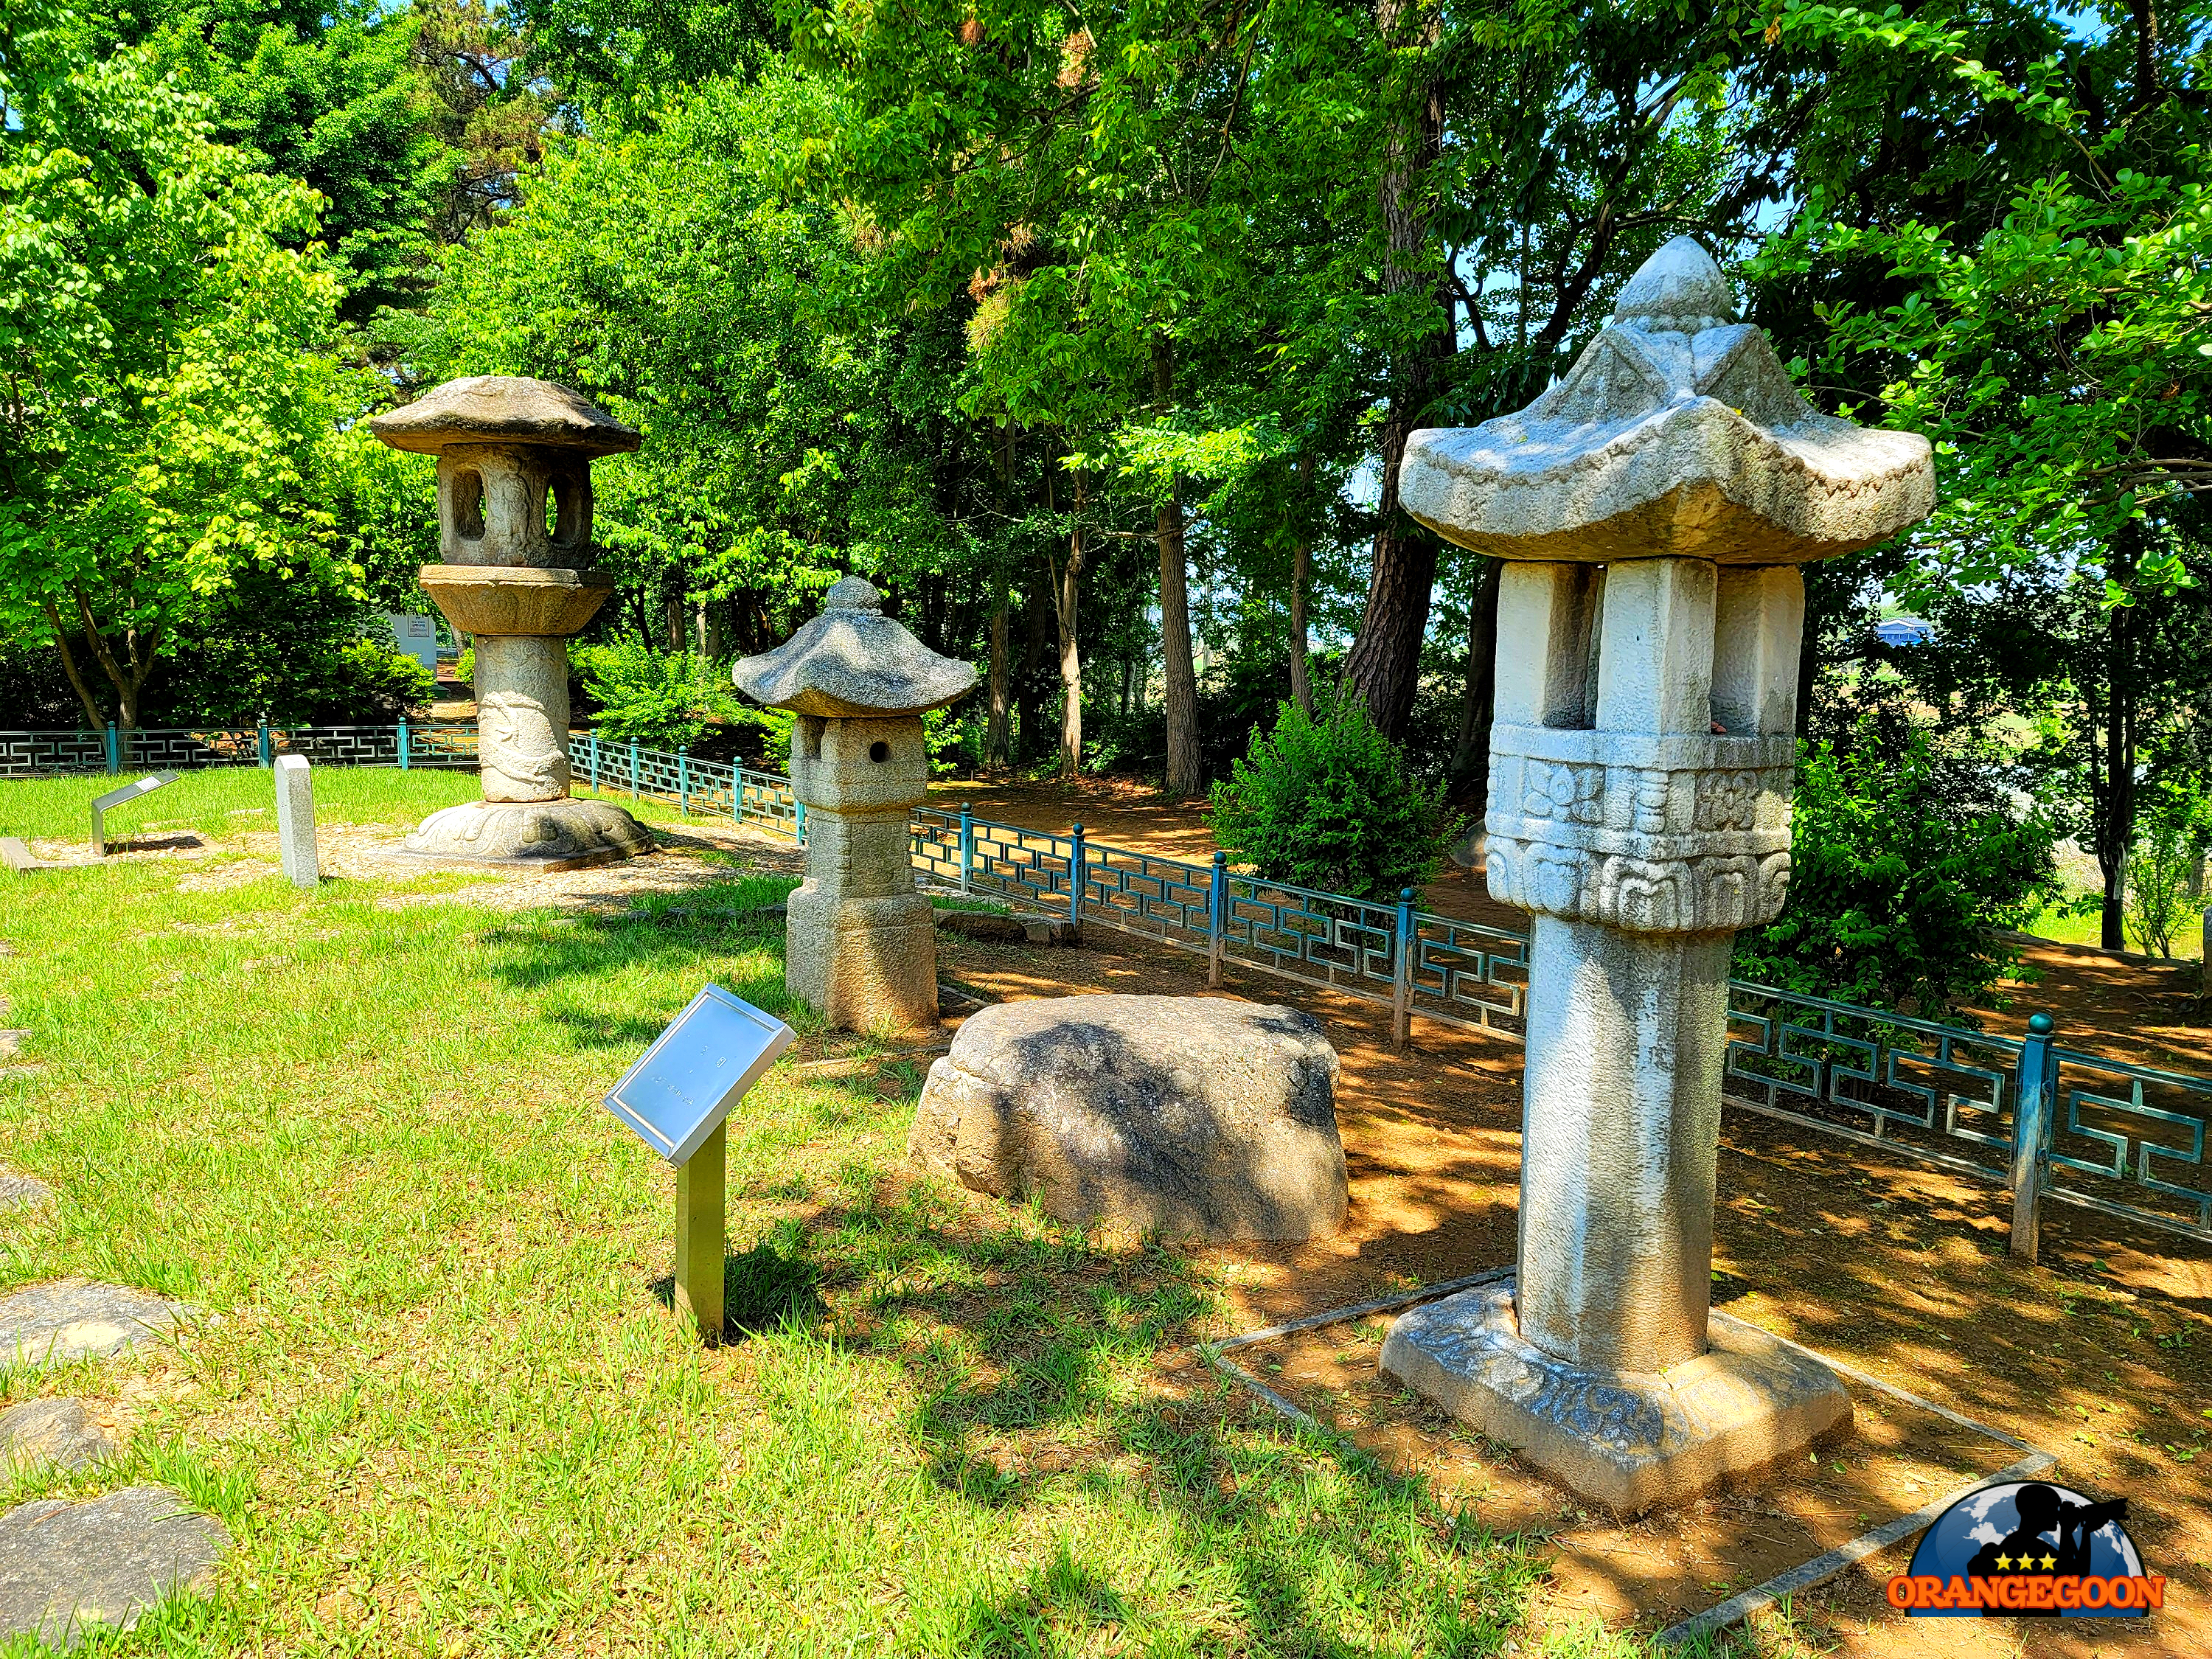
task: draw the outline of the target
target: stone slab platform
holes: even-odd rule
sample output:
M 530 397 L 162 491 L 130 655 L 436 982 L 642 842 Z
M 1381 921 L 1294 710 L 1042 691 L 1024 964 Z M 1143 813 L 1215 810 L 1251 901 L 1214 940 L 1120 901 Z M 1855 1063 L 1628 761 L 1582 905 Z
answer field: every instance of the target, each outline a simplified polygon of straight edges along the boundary
M 191 1510 L 180 1495 L 165 1486 L 135 1486 L 83 1502 L 49 1498 L 23 1504 L 0 1516 L 0 1637 L 32 1633 L 50 1647 L 76 1648 L 97 1626 L 118 1632 L 131 1630 L 145 1612 L 169 1595 L 208 1590 L 230 1540 L 222 1523 Z
M 1393 1323 L 1380 1358 L 1382 1372 L 1516 1450 L 1576 1493 L 1626 1515 L 1680 1502 L 1849 1426 L 1853 1406 L 1840 1380 L 1822 1364 L 1739 1322 L 1717 1318 L 1709 1322 L 1710 1352 L 1662 1372 L 1642 1373 L 1577 1369 L 1539 1350 L 1520 1336 L 1510 1278 L 1409 1310 Z
M 0 1360 L 49 1369 L 80 1359 L 104 1358 L 161 1335 L 175 1328 L 187 1314 L 184 1306 L 137 1289 L 73 1279 L 27 1286 L 0 1298 Z

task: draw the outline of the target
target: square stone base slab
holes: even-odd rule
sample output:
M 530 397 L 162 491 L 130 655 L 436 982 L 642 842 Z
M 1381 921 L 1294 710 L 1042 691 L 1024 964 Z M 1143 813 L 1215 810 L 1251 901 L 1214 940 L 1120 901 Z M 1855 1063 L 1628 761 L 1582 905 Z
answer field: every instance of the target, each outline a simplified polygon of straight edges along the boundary
M 1796 1450 L 1850 1422 L 1852 1402 L 1839 1379 L 1823 1364 L 1733 1319 L 1709 1322 L 1710 1352 L 1662 1373 L 1579 1370 L 1534 1347 L 1520 1337 L 1510 1278 L 1411 1310 L 1394 1322 L 1380 1356 L 1382 1372 L 1518 1452 L 1576 1493 L 1626 1515 L 1681 1501 Z

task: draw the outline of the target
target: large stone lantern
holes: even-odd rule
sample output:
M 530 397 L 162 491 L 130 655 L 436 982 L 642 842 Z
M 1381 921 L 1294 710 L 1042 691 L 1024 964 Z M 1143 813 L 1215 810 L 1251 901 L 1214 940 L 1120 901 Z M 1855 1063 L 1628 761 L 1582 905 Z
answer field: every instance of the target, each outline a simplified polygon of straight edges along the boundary
M 882 611 L 882 598 L 868 581 L 850 576 L 830 588 L 821 611 L 775 650 L 738 662 L 734 684 L 755 702 L 794 713 L 790 770 L 795 795 L 805 809 L 805 876 L 787 910 L 787 984 L 791 992 L 844 1029 L 889 1032 L 927 1029 L 939 1024 L 933 921 L 929 899 L 916 890 L 911 866 L 909 812 L 926 798 L 929 769 L 921 714 L 965 696 L 979 678 L 972 666 L 939 656 Z
M 422 567 L 420 582 L 454 628 L 474 637 L 482 800 L 444 809 L 427 818 L 405 843 L 408 851 L 456 861 L 565 868 L 604 862 L 651 850 L 651 836 L 631 815 L 602 800 L 570 799 L 567 640 L 585 628 L 612 591 L 612 577 L 591 570 L 592 459 L 637 448 L 640 436 L 569 389 L 531 378 L 476 377 L 446 383 L 415 403 L 371 419 L 369 430 L 392 447 L 436 455 L 441 562 Z
M 1421 431 L 1409 441 L 1399 481 L 1407 510 L 1455 543 L 1508 560 L 1502 576 L 1488 812 L 1488 881 L 1494 897 L 1532 911 L 1519 1247 L 1515 1278 L 1432 1304 L 1401 1317 L 1385 1343 L 1383 1369 L 1593 1498 L 1626 1510 L 1680 1498 L 1849 1422 L 1850 1398 L 1827 1368 L 1709 1310 L 1715 1176 L 1734 932 L 1773 919 L 1786 895 L 1802 583 L 1797 566 L 1887 539 L 1927 514 L 1934 500 L 1929 445 L 1917 435 L 1863 429 L 1806 406 L 1760 331 L 1737 323 L 1727 282 L 1700 246 L 1678 237 L 1630 280 L 1612 319 L 1564 380 L 1523 411 L 1468 429 Z

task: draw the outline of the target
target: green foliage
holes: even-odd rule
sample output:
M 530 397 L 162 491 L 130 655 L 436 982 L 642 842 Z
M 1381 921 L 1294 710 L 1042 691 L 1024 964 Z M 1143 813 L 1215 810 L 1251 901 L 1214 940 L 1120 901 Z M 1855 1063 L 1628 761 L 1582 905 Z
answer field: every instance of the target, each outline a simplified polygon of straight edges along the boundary
M 2156 957 L 2173 957 L 2176 937 L 2203 915 L 2206 902 L 2201 878 L 2208 846 L 2212 841 L 2212 797 L 2199 790 L 2168 784 L 2139 810 L 2137 842 L 2128 860 L 2124 910 L 2128 933 L 2142 951 Z
M 397 653 L 381 617 L 365 609 L 342 590 L 248 572 L 228 602 L 173 641 L 146 688 L 141 724 L 150 726 L 246 723 L 265 717 L 275 725 L 375 724 L 393 720 L 431 700 L 435 679 L 414 659 Z
M 606 737 L 672 751 L 688 749 L 697 742 L 721 714 L 732 711 L 734 698 L 722 688 L 713 664 L 689 652 L 659 652 L 635 639 L 625 639 L 611 645 L 574 647 L 571 656 L 596 707 L 593 726 Z
M 357 719 L 381 716 L 394 719 L 431 701 L 435 690 L 435 676 L 412 656 L 400 653 L 381 639 L 364 637 L 347 644 L 337 655 L 345 700 Z
M 222 605 L 247 571 L 343 587 L 350 579 L 312 478 L 349 397 L 328 354 L 340 285 L 319 250 L 297 248 L 316 229 L 318 198 L 301 184 L 258 172 L 251 155 L 210 139 L 206 103 L 179 90 L 143 49 L 92 57 L 59 29 L 44 34 L 0 33 L 0 74 L 9 127 L 0 155 L 0 358 L 9 365 L 4 419 L 0 419 L 0 631 L 71 652 L 88 720 L 106 719 L 97 686 L 124 724 L 137 720 L 139 696 L 164 650 Z
M 1231 775 L 1212 787 L 1211 823 L 1216 841 L 1235 862 L 1250 866 L 1263 878 L 1363 897 L 1395 900 L 1402 886 L 1419 886 L 1432 878 L 1462 822 L 1444 807 L 1441 787 L 1425 785 L 1412 772 L 1401 750 L 1377 731 L 1363 704 L 1346 698 L 1317 720 L 1287 701 L 1279 705 L 1274 731 L 1263 738 L 1255 727 L 1247 757 L 1232 763 Z
M 1923 587 L 1972 587 L 2007 568 L 2087 550 L 2114 605 L 2188 585 L 2172 521 L 2206 485 L 2204 456 L 2212 442 L 2212 365 L 2203 321 L 2212 303 L 2212 155 L 2201 143 L 2203 14 L 2166 18 L 2163 40 L 2136 40 L 2134 28 L 2098 27 L 2085 40 L 2050 13 L 1937 3 L 1901 15 L 1790 1 L 1777 29 L 1786 41 L 1835 52 L 1844 72 L 1806 149 L 1804 208 L 1759 259 L 1761 279 L 1814 288 L 1823 382 L 1871 380 L 1886 408 L 1862 413 L 1926 433 L 1936 444 L 1942 486 L 1937 513 L 1914 542 L 1922 555 L 1912 573 Z M 2131 556 L 2104 556 L 2131 532 Z
M 1796 992 L 1934 1018 L 1992 991 L 2019 956 L 1991 931 L 2022 927 L 2057 886 L 2051 823 L 2038 811 L 2016 819 L 1994 798 L 1980 765 L 1940 755 L 1916 732 L 1899 750 L 1812 744 L 1802 758 L 1796 791 L 1789 898 L 1782 915 L 1767 928 L 1739 935 L 1735 970 L 1740 976 Z

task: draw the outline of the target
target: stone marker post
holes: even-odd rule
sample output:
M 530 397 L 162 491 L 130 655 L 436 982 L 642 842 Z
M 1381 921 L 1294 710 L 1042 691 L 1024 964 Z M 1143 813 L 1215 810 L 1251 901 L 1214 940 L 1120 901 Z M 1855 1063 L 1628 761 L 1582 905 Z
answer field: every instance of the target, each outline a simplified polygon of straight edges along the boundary
M 567 640 L 580 632 L 613 590 L 612 577 L 591 569 L 592 459 L 637 448 L 640 435 L 570 390 L 538 380 L 489 376 L 459 380 L 368 422 L 374 434 L 392 447 L 436 455 L 441 562 L 422 567 L 421 584 L 458 632 L 473 635 L 482 799 L 434 812 L 406 841 L 407 850 L 448 862 L 563 869 L 607 862 L 651 850 L 651 836 L 630 814 L 602 801 L 570 799 Z
M 929 769 L 921 714 L 965 696 L 979 679 L 972 666 L 937 655 L 882 610 L 881 595 L 865 580 L 848 576 L 829 591 L 822 611 L 775 651 L 740 660 L 732 671 L 736 685 L 756 702 L 795 713 L 790 764 L 794 793 L 805 810 L 806 874 L 787 907 L 787 983 L 790 991 L 845 1029 L 890 1031 L 927 1029 L 939 1024 L 933 926 L 930 900 L 916 890 L 911 865 L 909 812 L 926 798 Z
M 1475 428 L 1415 433 L 1400 474 L 1407 510 L 1455 543 L 1508 560 L 1501 586 L 1488 815 L 1488 881 L 1494 897 L 1532 911 L 1519 1250 L 1514 1279 L 1416 1309 L 1395 1323 L 1382 1357 L 1386 1371 L 1508 1443 L 1584 1496 L 1626 1510 L 1676 1500 L 1849 1421 L 1849 1397 L 1827 1368 L 1709 1310 L 1715 1173 L 1734 932 L 1771 921 L 1786 895 L 1802 583 L 1796 566 L 1882 541 L 1927 514 L 1934 499 L 1929 446 L 1917 435 L 1863 429 L 1806 407 L 1760 330 L 1738 324 L 1723 275 L 1694 240 L 1676 238 L 1629 281 L 1611 321 L 1561 382 L 1526 410 Z
M 302 890 L 314 890 L 319 883 L 319 871 L 310 763 L 301 756 L 285 754 L 274 762 L 276 806 L 283 871 L 286 878 Z

